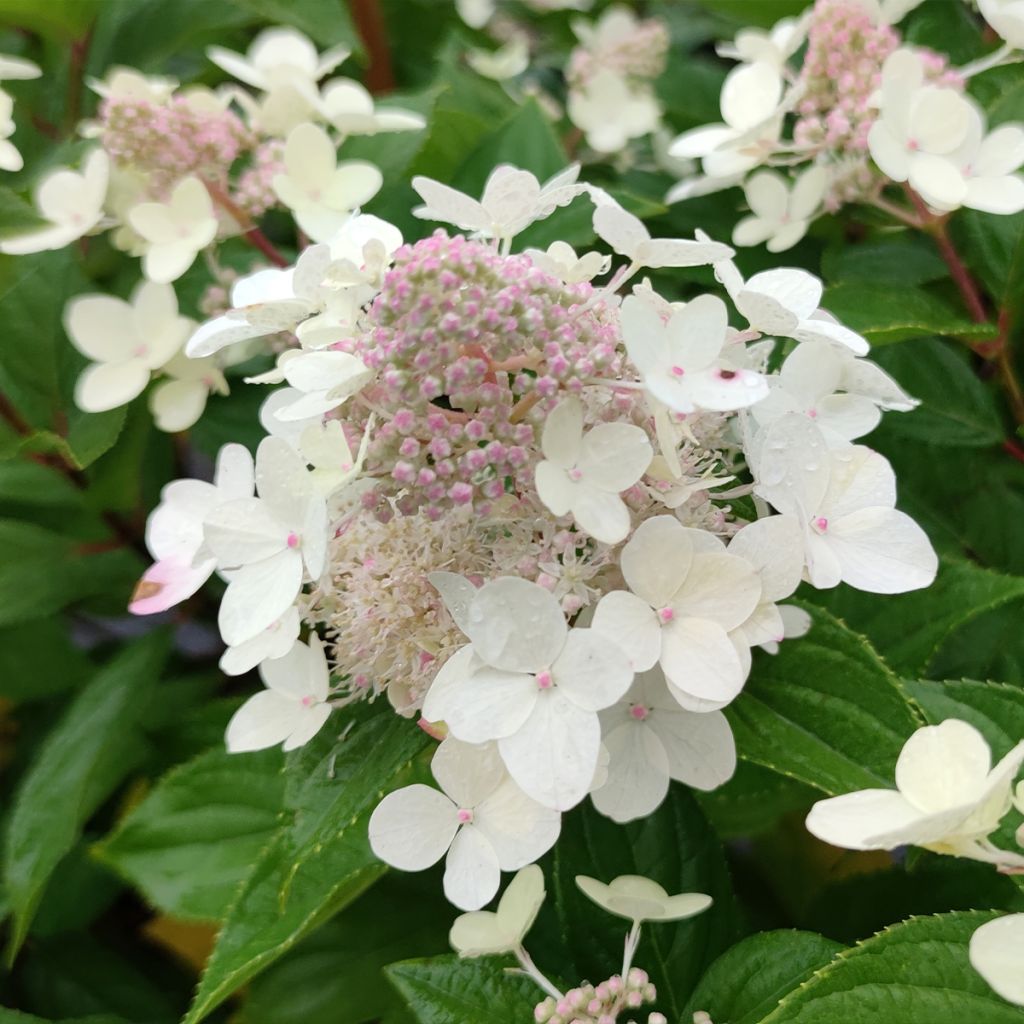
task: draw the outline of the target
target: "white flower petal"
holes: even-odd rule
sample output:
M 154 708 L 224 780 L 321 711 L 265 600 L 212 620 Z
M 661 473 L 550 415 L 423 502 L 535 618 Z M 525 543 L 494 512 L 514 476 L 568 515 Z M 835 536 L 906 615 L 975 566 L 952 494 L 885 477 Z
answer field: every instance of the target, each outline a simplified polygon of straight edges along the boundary
M 669 786 L 669 762 L 662 744 L 655 734 L 641 722 L 626 722 L 605 735 L 603 741 L 609 753 L 608 778 L 603 786 L 591 793 L 591 799 L 599 812 L 617 822 L 622 823 L 644 817 L 656 810 L 667 794 Z
M 976 801 L 984 791 L 991 766 L 991 753 L 988 743 L 977 729 L 966 722 L 950 719 L 938 725 L 918 729 L 905 744 L 896 765 L 896 783 L 901 795 L 922 812 L 930 813 L 943 811 Z
M 597 714 L 581 709 L 554 688 L 540 693 L 529 718 L 515 734 L 499 741 L 500 752 L 512 777 L 527 794 L 546 807 L 564 811 L 579 803 L 589 791 L 597 765 L 600 745 L 600 726 Z
M 633 670 L 639 672 L 648 670 L 657 662 L 661 649 L 661 627 L 656 614 L 647 602 L 627 591 L 612 591 L 600 598 L 590 627 L 595 633 L 599 633 L 620 648 L 628 659 Z
M 633 671 L 625 654 L 614 642 L 596 630 L 576 627 L 569 632 L 564 647 L 552 666 L 554 682 L 561 692 L 579 706 L 590 711 L 598 711 L 611 705 L 624 695 L 633 680 Z
M 1011 914 L 991 921 L 983 925 L 972 934 L 969 946 L 970 963 L 998 995 L 1010 1002 L 1024 1007 L 1024 914 Z
M 447 856 L 443 884 L 445 896 L 455 906 L 464 910 L 475 911 L 487 904 L 497 893 L 500 883 L 500 871 L 496 853 L 483 832 L 470 825 L 464 825 L 456 835 Z
M 654 608 L 659 608 L 668 604 L 685 579 L 693 559 L 692 545 L 682 524 L 673 516 L 656 516 L 641 524 L 621 552 L 620 565 L 626 583 L 634 593 Z
M 473 824 L 487 838 L 497 855 L 500 868 L 504 871 L 516 870 L 540 858 L 555 844 L 560 832 L 561 816 L 558 811 L 544 807 L 529 797 L 511 779 L 507 779 L 475 809 Z
M 459 826 L 455 805 L 442 793 L 426 785 L 416 784 L 395 791 L 387 795 L 375 809 L 369 821 L 369 843 L 375 855 L 389 865 L 405 871 L 418 871 L 429 867 L 441 859 L 451 844 Z
M 746 678 L 738 655 L 726 632 L 718 624 L 708 620 L 687 618 L 675 620 L 663 628 L 661 664 L 671 688 L 686 694 L 721 705 L 730 701 L 739 694 Z

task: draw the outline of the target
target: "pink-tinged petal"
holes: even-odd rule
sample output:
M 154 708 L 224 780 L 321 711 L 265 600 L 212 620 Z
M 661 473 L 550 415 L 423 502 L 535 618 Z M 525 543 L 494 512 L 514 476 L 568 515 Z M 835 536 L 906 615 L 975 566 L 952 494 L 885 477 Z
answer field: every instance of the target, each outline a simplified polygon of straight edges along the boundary
M 590 789 L 597 766 L 600 746 L 600 725 L 596 713 L 583 710 L 553 688 L 540 694 L 529 718 L 515 734 L 499 741 L 499 750 L 512 777 L 527 794 L 546 807 L 562 811 L 568 810 L 581 801 Z
M 515 871 L 539 859 L 555 844 L 560 832 L 561 815 L 558 811 L 546 808 L 525 794 L 513 780 L 507 778 L 474 812 L 473 825 L 487 838 L 497 855 L 500 868 L 504 871 Z
M 661 664 L 670 686 L 700 699 L 725 703 L 736 697 L 742 689 L 745 677 L 740 659 L 725 630 L 714 621 L 692 618 L 677 618 L 663 628 L 663 641 Z
M 450 735 L 437 748 L 431 761 L 431 771 L 440 788 L 462 809 L 473 809 L 491 795 L 508 777 L 496 747 L 492 742 L 479 745 L 466 743 Z
M 371 816 L 369 824 L 369 842 L 374 854 L 390 866 L 407 871 L 423 870 L 438 862 L 448 849 L 459 827 L 456 806 L 444 794 L 426 785 L 416 784 L 391 792 L 378 805 Z
M 656 609 L 667 605 L 682 584 L 690 567 L 693 556 L 691 543 L 682 524 L 673 516 L 652 517 L 641 524 L 621 552 L 620 561 L 623 577 L 633 593 Z
M 206 559 L 195 566 L 172 559 L 165 559 L 155 563 L 145 572 L 136 586 L 128 609 L 132 614 L 147 615 L 164 611 L 196 593 L 212 574 L 216 564 L 213 559 Z
M 633 670 L 639 672 L 648 670 L 657 662 L 661 649 L 661 626 L 656 613 L 647 603 L 628 591 L 611 591 L 598 602 L 590 628 L 615 644 L 627 657 Z
M 609 753 L 608 777 L 604 785 L 590 794 L 597 811 L 614 821 L 622 823 L 644 817 L 656 810 L 667 794 L 669 786 L 669 762 L 661 741 L 643 722 L 626 722 L 605 735 L 603 742 Z
M 896 510 L 883 508 L 866 508 L 829 523 L 825 540 L 839 564 L 842 579 L 851 586 L 873 593 L 894 594 L 927 587 L 934 581 L 938 566 L 937 556 L 927 535 L 910 517 Z
M 443 881 L 444 894 L 450 903 L 465 911 L 476 911 L 490 902 L 497 893 L 500 883 L 500 871 L 497 855 L 484 833 L 469 824 L 461 828 L 454 840 L 448 853 Z
M 304 710 L 301 705 L 274 691 L 264 690 L 252 696 L 237 710 L 228 724 L 225 740 L 228 751 L 232 753 L 255 751 L 279 745 L 289 737 L 292 732 L 300 726 Z

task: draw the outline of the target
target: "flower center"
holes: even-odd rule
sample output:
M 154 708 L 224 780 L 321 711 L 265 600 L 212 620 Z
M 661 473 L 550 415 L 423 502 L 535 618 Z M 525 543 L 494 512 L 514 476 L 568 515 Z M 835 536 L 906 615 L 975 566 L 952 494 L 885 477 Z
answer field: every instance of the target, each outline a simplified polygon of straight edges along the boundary
M 828 528 L 829 522 L 827 518 L 823 516 L 815 518 L 812 522 L 812 526 L 814 530 L 820 534 L 822 534 L 826 532 Z
M 671 374 L 677 377 L 681 377 L 685 375 L 685 371 L 682 367 L 677 365 L 673 365 L 670 369 Z
M 300 537 L 294 532 L 290 532 L 287 537 L 286 542 L 288 548 L 294 549 L 300 544 Z
M 302 706 L 307 708 L 312 706 L 316 702 L 314 697 L 311 695 L 305 695 L 301 700 Z
M 633 704 L 630 709 L 630 714 L 633 719 L 639 722 L 643 721 L 650 715 L 650 709 L 641 704 Z
M 575 482 L 579 481 L 583 475 L 582 470 L 577 467 L 572 467 L 567 473 L 569 479 Z
M 535 677 L 538 688 L 544 690 L 550 689 L 553 684 L 552 676 L 550 670 L 541 670 Z
M 474 819 L 474 815 L 472 809 L 460 808 L 457 812 L 457 819 L 460 824 L 468 824 L 472 823 Z
M 673 621 L 675 617 L 675 613 L 673 608 L 669 606 L 666 606 L 658 610 L 657 614 L 659 619 L 663 624 L 667 624 Z

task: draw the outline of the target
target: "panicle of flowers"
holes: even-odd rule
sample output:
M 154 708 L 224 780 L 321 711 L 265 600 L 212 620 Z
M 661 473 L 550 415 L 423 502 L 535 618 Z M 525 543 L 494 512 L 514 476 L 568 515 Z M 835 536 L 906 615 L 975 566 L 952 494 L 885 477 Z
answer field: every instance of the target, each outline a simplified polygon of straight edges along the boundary
M 1010 124 L 986 136 L 984 112 L 965 94 L 966 77 L 993 64 L 990 60 L 959 70 L 950 67 L 946 57 L 927 48 L 906 46 L 895 24 L 918 4 L 911 2 L 880 3 L 875 0 L 818 0 L 803 19 L 781 21 L 768 35 L 747 29 L 719 52 L 742 62 L 727 75 L 720 99 L 723 122 L 682 133 L 668 148 L 672 157 L 700 159 L 702 174 L 681 181 L 667 193 L 670 202 L 741 184 L 751 215 L 737 224 L 732 241 L 738 245 L 766 244 L 770 251 L 784 251 L 802 239 L 814 217 L 848 203 L 869 203 L 892 213 L 881 194 L 889 184 L 908 182 L 930 209 L 942 213 L 964 206 L 1004 214 L 1024 208 L 1024 179 L 1016 173 L 1024 161 L 1020 150 L 1021 128 Z
M 151 195 L 162 199 L 176 182 L 191 174 L 220 185 L 225 185 L 232 165 L 253 143 L 252 137 L 240 118 L 212 94 L 198 91 L 168 97 L 164 102 L 136 95 L 112 93 L 102 99 L 100 106 L 100 141 L 115 164 L 136 169 L 148 175 Z
M 381 696 L 441 739 L 431 768 L 440 789 L 415 785 L 385 797 L 370 821 L 376 853 L 398 868 L 419 870 L 446 856 L 445 892 L 459 906 L 475 911 L 494 896 L 503 870 L 518 870 L 556 841 L 562 813 L 586 798 L 616 822 L 645 816 L 664 800 L 671 778 L 711 790 L 736 770 L 735 742 L 721 709 L 741 693 L 757 646 L 770 651 L 811 627 L 806 612 L 783 604 L 801 581 L 893 593 L 929 584 L 936 558 L 919 526 L 895 508 L 895 480 L 887 461 L 855 441 L 877 423 L 883 409 L 912 410 L 915 402 L 865 356 L 868 343 L 821 310 L 822 282 L 803 271 L 781 268 L 744 279 L 726 247 L 709 239 L 653 239 L 643 224 L 570 168 L 542 184 L 530 173 L 506 166 L 494 170 L 479 201 L 426 178 L 412 182 L 425 202 L 416 215 L 456 226 L 405 245 L 395 227 L 370 215 L 346 214 L 336 232 L 302 252 L 294 268 L 263 270 L 233 282 L 229 308 L 194 330 L 185 350 L 198 359 L 277 348 L 276 366 L 253 381 L 275 385 L 260 414 L 268 433 L 252 461 L 227 446 L 212 486 L 181 480 L 166 489 L 146 537 L 157 563 L 144 576 L 133 611 L 157 612 L 185 598 L 216 571 L 228 581 L 219 614 L 226 672 L 259 667 L 265 687 L 240 709 L 227 731 L 231 750 L 306 743 L 339 706 Z M 583 195 L 594 203 L 594 231 L 623 262 L 558 243 L 544 251 L 512 252 L 515 235 Z M 713 293 L 672 304 L 643 282 L 622 294 L 639 271 L 711 264 L 742 325 L 732 327 L 727 302 Z M 613 909 L 690 906 L 627 879 L 593 891 Z M 759 515 L 750 523 L 731 500 L 755 494 Z M 595 985 L 599 1021 L 630 1007 L 605 1000 Z M 775 338 L 786 338 L 780 371 L 766 371 Z
M 653 88 L 653 82 L 664 70 L 669 44 L 667 25 L 655 18 L 639 19 L 629 8 L 613 4 L 604 10 L 595 23 L 578 18 L 572 24 L 580 44 L 571 52 L 566 72 L 568 87 L 567 114 L 572 123 L 584 133 L 588 146 L 600 153 L 617 153 L 631 140 L 651 133 L 660 125 L 661 107 Z

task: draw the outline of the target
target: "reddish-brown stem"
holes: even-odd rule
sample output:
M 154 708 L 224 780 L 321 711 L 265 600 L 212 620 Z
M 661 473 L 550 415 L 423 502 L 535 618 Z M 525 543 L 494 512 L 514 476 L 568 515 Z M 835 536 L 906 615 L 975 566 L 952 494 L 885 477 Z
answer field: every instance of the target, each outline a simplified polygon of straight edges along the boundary
M 921 218 L 921 228 L 933 237 L 941 255 L 949 270 L 951 277 L 960 293 L 971 317 L 976 323 L 984 323 L 989 319 L 979 290 L 970 273 L 953 244 L 946 227 L 948 216 L 938 216 L 930 212 L 925 203 L 908 185 L 905 189 Z
M 69 134 L 73 131 L 81 115 L 81 111 L 86 63 L 93 33 L 93 26 L 90 25 L 85 34 L 71 43 L 68 70 L 68 84 L 67 105 L 65 115 L 65 130 Z
M 920 216 L 922 229 L 932 236 L 971 317 L 975 323 L 985 323 L 989 318 L 980 290 L 960 256 L 947 230 L 948 215 L 933 215 L 922 199 L 906 184 L 903 188 Z M 998 333 L 995 340 L 968 341 L 974 352 L 995 365 L 1002 381 L 1010 408 L 1017 423 L 1024 424 L 1024 392 L 1015 372 L 1010 343 L 1010 335 L 1013 327 L 1009 312 L 1006 308 L 999 310 L 997 319 Z M 1003 446 L 1015 457 L 1020 457 L 1007 446 L 1016 442 L 1008 442 Z
M 1003 443 L 1003 449 L 1015 459 L 1020 462 L 1024 463 L 1024 447 L 1019 443 L 1013 439 L 1006 439 Z
M 241 237 L 261 252 L 277 267 L 288 267 L 289 263 L 258 228 L 241 208 L 217 185 L 207 181 L 206 186 L 211 198 L 237 222 L 241 231 Z
M 381 94 L 394 91 L 395 85 L 386 25 L 380 5 L 379 0 L 349 0 L 349 9 L 354 23 L 361 38 L 369 60 L 369 65 L 366 72 L 366 86 L 372 94 Z

